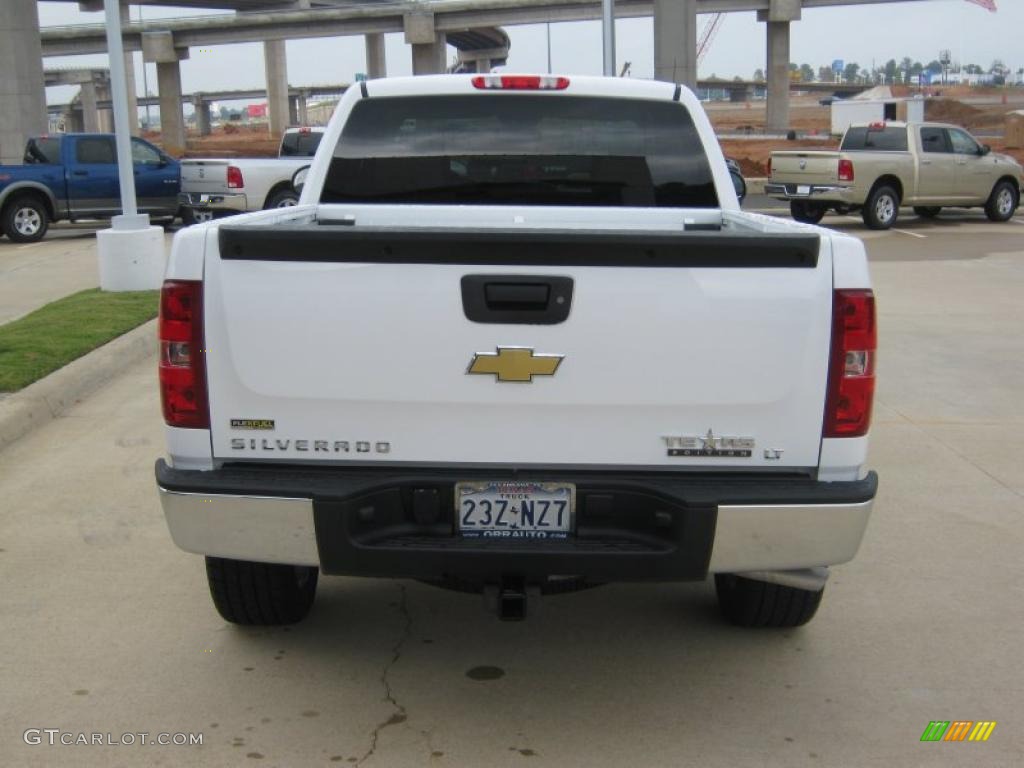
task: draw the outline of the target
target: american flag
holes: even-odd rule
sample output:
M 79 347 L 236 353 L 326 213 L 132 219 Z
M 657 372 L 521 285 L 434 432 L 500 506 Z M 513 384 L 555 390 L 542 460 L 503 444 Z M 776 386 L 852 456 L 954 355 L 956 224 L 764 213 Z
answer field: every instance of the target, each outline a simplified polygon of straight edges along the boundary
M 992 12 L 996 12 L 997 10 L 995 0 L 969 0 L 967 1 L 978 5 Z

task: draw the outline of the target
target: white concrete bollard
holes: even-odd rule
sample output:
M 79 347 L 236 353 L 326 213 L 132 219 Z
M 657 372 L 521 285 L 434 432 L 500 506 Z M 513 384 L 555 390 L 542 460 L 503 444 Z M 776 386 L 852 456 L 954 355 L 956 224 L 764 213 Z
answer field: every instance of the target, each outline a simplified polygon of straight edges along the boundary
M 167 259 L 165 254 L 163 229 L 157 225 L 139 229 L 105 229 L 97 232 L 97 245 L 100 288 L 105 291 L 132 291 L 157 289 L 161 287 Z

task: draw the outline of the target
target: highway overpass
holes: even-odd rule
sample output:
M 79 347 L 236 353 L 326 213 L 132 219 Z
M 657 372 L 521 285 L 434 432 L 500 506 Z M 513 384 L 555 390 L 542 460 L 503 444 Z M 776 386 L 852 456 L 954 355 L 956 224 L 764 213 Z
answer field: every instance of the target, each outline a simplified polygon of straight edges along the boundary
M 414 74 L 445 72 L 445 42 L 482 29 L 548 22 L 600 19 L 601 0 L 422 0 L 418 2 L 375 2 L 371 0 L 165 0 L 143 0 L 149 3 L 232 9 L 235 14 L 136 23 L 122 11 L 125 54 L 141 50 L 146 61 L 156 63 L 166 143 L 172 147 L 184 144 L 179 62 L 193 46 L 209 46 L 247 41 L 263 41 L 271 128 L 279 131 L 288 119 L 288 87 L 284 40 L 364 34 L 367 44 L 367 72 L 372 78 L 386 74 L 382 34 L 402 32 L 412 49 Z M 726 12 L 756 12 L 766 26 L 768 90 L 767 128 L 777 131 L 788 127 L 790 23 L 800 20 L 803 8 L 904 2 L 908 0 L 615 0 L 617 18 L 653 16 L 655 78 L 696 85 L 697 13 Z M 104 25 L 84 25 L 39 29 L 34 0 L 3 0 L 3 14 L 10 20 L 0 28 L 0 77 L 9 80 L 0 91 L 0 98 L 9 93 L 25 108 L 0 121 L 0 159 L 20 156 L 23 136 L 45 126 L 45 101 L 40 102 L 42 66 L 35 68 L 31 62 L 45 56 L 84 54 L 106 51 Z M 80 0 L 83 7 L 99 8 L 101 0 Z

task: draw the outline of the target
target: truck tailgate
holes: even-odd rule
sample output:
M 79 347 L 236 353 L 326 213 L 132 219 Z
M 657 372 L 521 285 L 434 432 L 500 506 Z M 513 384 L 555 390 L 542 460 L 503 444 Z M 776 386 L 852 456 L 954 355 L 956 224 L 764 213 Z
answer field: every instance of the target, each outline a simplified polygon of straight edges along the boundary
M 828 365 L 832 306 L 832 270 L 829 243 L 813 233 L 599 232 L 492 229 L 429 230 L 314 224 L 294 226 L 223 225 L 205 269 L 206 342 L 213 452 L 222 461 L 383 462 L 543 465 L 624 465 L 660 469 L 810 468 L 818 462 Z
M 207 160 L 199 159 L 181 160 L 181 191 L 188 193 L 222 193 L 227 191 L 227 169 L 230 164 L 228 160 L 218 159 Z
M 777 151 L 771 153 L 771 181 L 783 183 L 808 184 L 835 184 L 838 179 L 838 162 L 840 158 L 840 152 L 810 151 Z

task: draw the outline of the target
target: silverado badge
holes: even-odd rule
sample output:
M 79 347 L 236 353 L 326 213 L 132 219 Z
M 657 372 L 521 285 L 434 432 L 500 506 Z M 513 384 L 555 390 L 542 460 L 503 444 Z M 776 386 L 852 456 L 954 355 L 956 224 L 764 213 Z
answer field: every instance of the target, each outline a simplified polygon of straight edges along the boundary
M 476 353 L 473 358 L 466 372 L 468 374 L 494 374 L 497 382 L 517 382 L 532 383 L 533 376 L 538 375 L 553 376 L 565 355 L 555 354 L 535 354 L 533 348 L 513 347 L 497 347 L 495 353 Z

